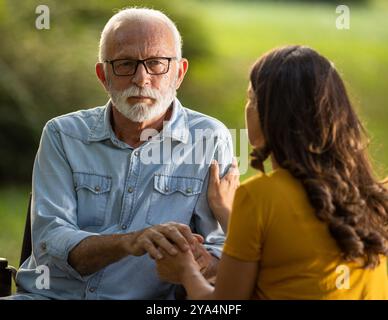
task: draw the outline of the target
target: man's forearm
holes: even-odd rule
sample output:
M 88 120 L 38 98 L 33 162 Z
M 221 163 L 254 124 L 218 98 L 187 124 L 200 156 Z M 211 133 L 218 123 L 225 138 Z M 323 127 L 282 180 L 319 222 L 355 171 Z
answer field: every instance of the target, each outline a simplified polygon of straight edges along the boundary
M 130 242 L 133 242 L 136 236 L 136 232 L 132 234 L 127 234 L 92 236 L 84 239 L 75 247 L 70 251 L 68 258 L 68 262 L 80 275 L 85 276 L 92 274 L 111 264 L 116 262 L 132 253 L 128 249 Z

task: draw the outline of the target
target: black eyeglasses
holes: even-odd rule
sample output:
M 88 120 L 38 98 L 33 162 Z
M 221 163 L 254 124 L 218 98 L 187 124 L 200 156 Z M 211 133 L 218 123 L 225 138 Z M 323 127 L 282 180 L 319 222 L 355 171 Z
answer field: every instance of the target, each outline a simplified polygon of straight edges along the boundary
M 107 60 L 103 61 L 112 65 L 113 73 L 117 76 L 131 76 L 135 74 L 140 63 L 144 66 L 147 73 L 151 75 L 159 75 L 167 73 L 169 70 L 170 65 L 170 61 L 178 58 L 174 57 L 152 57 L 154 58 L 149 58 L 142 60 L 125 59 Z

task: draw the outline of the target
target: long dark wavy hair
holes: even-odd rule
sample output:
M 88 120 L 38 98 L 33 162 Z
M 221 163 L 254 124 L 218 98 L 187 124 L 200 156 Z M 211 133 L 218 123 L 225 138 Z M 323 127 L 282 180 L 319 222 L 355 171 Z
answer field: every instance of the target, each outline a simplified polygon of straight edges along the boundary
M 286 169 L 303 184 L 310 202 L 318 219 L 327 223 L 330 234 L 335 240 L 345 259 L 351 261 L 362 259 L 364 268 L 373 268 L 380 263 L 379 256 L 388 254 L 388 191 L 374 176 L 366 151 L 367 143 L 366 133 L 351 104 L 343 82 L 332 63 L 312 49 L 304 46 L 287 46 L 267 52 L 254 64 L 250 75 L 250 79 L 257 103 L 260 124 L 266 145 L 253 151 L 251 165 L 264 172 L 263 162 L 271 153 L 279 166 Z

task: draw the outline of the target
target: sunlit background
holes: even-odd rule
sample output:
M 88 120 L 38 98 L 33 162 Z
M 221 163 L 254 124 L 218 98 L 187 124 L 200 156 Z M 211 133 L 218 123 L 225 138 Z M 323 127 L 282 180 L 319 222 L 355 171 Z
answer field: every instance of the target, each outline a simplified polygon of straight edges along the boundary
M 304 44 L 314 48 L 334 62 L 346 82 L 350 95 L 369 133 L 371 155 L 376 173 L 381 178 L 388 176 L 388 115 L 386 98 L 388 90 L 388 0 L 332 1 L 252 1 L 203 0 L 133 1 L 69 0 L 65 1 L 11 0 L 0 0 L 0 174 L 0 257 L 6 257 L 14 266 L 18 265 L 29 192 L 31 187 L 31 171 L 42 128 L 49 119 L 61 114 L 105 104 L 108 97 L 98 82 L 94 72 L 100 31 L 116 9 L 132 5 L 147 6 L 164 11 L 175 21 L 183 36 L 183 53 L 190 61 L 189 72 L 177 96 L 185 106 L 213 116 L 224 122 L 229 128 L 238 129 L 244 128 L 244 107 L 250 67 L 259 56 L 273 47 L 289 44 Z M 36 7 L 42 3 L 50 8 L 50 30 L 39 30 L 35 29 Z M 350 9 L 350 30 L 340 30 L 336 29 L 336 7 L 340 4 L 347 4 Z M 250 169 L 241 180 L 255 173 Z

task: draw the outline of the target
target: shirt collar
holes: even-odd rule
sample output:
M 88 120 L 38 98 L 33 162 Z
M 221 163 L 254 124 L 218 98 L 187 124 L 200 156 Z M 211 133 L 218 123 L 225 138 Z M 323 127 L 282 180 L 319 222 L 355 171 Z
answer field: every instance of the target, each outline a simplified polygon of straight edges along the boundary
M 179 141 L 183 143 L 187 143 L 189 135 L 189 127 L 188 123 L 187 114 L 180 102 L 176 97 L 173 102 L 172 109 L 173 107 L 171 118 L 165 124 L 161 132 L 157 136 L 163 139 L 165 137 L 170 137 L 171 139 Z M 105 140 L 111 138 L 117 139 L 114 134 L 113 130 L 111 126 L 111 111 L 112 105 L 110 99 L 104 107 L 102 112 L 98 115 L 90 131 L 88 138 L 88 142 L 93 142 Z

